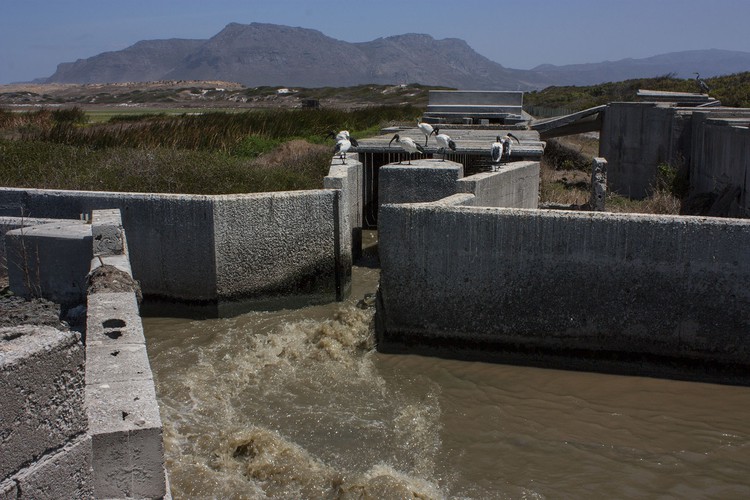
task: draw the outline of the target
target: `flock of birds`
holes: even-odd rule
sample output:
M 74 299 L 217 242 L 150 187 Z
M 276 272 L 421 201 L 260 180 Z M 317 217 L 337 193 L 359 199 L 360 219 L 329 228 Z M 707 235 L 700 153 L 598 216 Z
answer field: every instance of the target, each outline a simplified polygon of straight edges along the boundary
M 456 144 L 449 135 L 440 132 L 439 127 L 434 127 L 428 123 L 417 121 L 417 127 L 425 135 L 425 143 L 422 145 L 409 137 L 401 137 L 398 133 L 393 136 L 389 143 L 389 149 L 394 141 L 408 154 L 408 164 L 411 165 L 411 158 L 414 153 L 424 154 L 430 137 L 434 134 L 438 145 L 438 152 L 442 152 L 442 161 L 446 160 L 447 150 L 456 151 Z M 492 161 L 492 172 L 497 171 L 503 158 L 510 157 L 513 140 L 520 145 L 520 140 L 510 132 L 503 136 L 497 136 L 495 141 L 490 145 L 490 154 Z M 352 146 L 357 147 L 358 143 L 346 129 L 336 133 L 331 131 L 326 135 L 335 139 L 336 143 L 333 153 L 342 160 L 342 164 L 346 164 L 346 154 Z M 402 160 L 397 163 L 401 164 Z

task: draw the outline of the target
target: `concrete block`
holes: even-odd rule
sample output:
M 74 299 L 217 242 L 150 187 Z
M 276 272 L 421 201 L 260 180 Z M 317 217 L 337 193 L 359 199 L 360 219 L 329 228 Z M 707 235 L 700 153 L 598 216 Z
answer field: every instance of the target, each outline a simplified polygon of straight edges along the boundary
M 125 249 L 124 240 L 124 232 L 119 209 L 112 209 L 108 210 L 94 210 L 92 213 L 92 231 L 93 251 L 94 255 L 116 255 L 124 253 Z
M 88 295 L 88 305 L 86 339 L 86 346 L 104 346 L 108 348 L 117 348 L 124 345 L 132 344 L 145 345 L 145 339 L 137 302 L 135 294 L 131 292 L 121 292 L 117 293 L 97 293 Z
M 131 380 L 124 382 L 112 382 L 88 387 L 86 397 L 93 451 L 94 487 L 96 497 L 115 498 L 133 497 L 140 498 L 160 498 L 166 494 L 161 422 L 152 380 Z
M 92 255 L 91 226 L 78 221 L 52 223 L 13 230 L 6 233 L 5 240 L 10 288 L 16 294 L 25 297 L 40 296 L 65 306 L 79 304 L 85 300 L 85 278 L 89 270 L 89 265 Z
M 19 494 L 18 499 L 40 500 L 45 499 L 74 499 L 93 498 L 92 443 L 90 436 L 84 434 L 62 448 L 47 455 L 41 460 L 23 471 L 16 476 Z
M 29 226 L 57 222 L 53 219 L 42 219 L 23 217 L 14 217 L 0 216 L 0 277 L 7 276 L 7 264 L 5 246 L 5 235 L 8 231 Z
M 87 423 L 84 405 L 84 354 L 79 334 L 74 332 L 63 332 L 50 327 L 23 326 L 0 329 L 0 441 L 2 445 L 0 456 L 0 477 L 4 478 L 14 473 L 26 463 L 41 458 L 48 450 L 62 447 L 70 438 L 86 431 Z
M 125 382 L 133 380 L 152 380 L 152 373 L 145 345 L 125 344 L 117 346 L 109 345 L 96 345 L 92 344 L 87 345 L 86 354 L 86 385 L 97 385 L 112 382 Z
M 463 166 L 459 163 L 434 159 L 422 159 L 412 161 L 410 165 L 387 164 L 379 169 L 378 193 L 380 205 L 391 203 L 413 203 L 433 201 L 455 194 L 457 190 L 456 182 L 463 177 Z

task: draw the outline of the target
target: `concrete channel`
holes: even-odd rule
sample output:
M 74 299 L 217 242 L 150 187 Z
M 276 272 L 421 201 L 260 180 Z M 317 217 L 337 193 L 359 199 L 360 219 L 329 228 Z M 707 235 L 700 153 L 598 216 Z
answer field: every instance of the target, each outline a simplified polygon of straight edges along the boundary
M 170 498 L 168 479 L 164 466 L 162 427 L 141 321 L 141 300 L 166 302 L 208 316 L 231 316 L 250 309 L 339 300 L 350 294 L 352 265 L 360 250 L 362 229 L 373 223 L 378 227 L 381 277 L 377 301 L 378 350 L 394 352 L 419 352 L 453 357 L 747 384 L 750 365 L 750 222 L 747 218 L 747 185 L 741 185 L 733 206 L 740 218 L 659 216 L 539 209 L 539 159 L 545 147 L 536 131 L 525 131 L 513 158 L 493 173 L 479 167 L 499 130 L 479 125 L 474 132 L 462 124 L 447 129 L 464 145 L 444 161 L 434 148 L 408 165 L 385 144 L 394 131 L 366 141 L 344 161 L 334 158 L 321 190 L 247 195 L 193 196 L 0 188 L 0 226 L 12 289 L 22 295 L 42 294 L 66 305 L 87 304 L 85 339 L 77 333 L 32 326 L 0 329 L 0 388 L 3 446 L 0 455 L 0 497 Z M 747 177 L 747 133 L 736 118 L 693 112 L 689 136 L 695 185 L 716 191 Z M 605 115 L 602 122 L 609 135 L 603 138 L 617 160 L 608 172 L 615 185 L 640 186 L 623 174 L 624 157 L 615 155 L 614 127 Z M 723 140 L 736 147 L 741 161 L 713 165 L 726 151 Z M 635 113 L 651 112 L 659 107 L 649 106 Z M 684 122 L 680 138 L 688 138 Z

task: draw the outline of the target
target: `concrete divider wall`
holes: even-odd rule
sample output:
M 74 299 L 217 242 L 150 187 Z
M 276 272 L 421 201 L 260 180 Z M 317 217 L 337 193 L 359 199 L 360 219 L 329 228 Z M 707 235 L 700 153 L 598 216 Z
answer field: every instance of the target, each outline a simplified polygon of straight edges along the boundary
M 457 183 L 457 191 L 463 193 L 470 193 L 476 196 L 475 206 L 509 207 L 516 208 L 537 208 L 539 200 L 540 164 L 534 161 L 511 162 L 501 166 L 499 172 L 484 172 L 460 179 Z
M 750 218 L 750 129 L 746 126 L 734 126 L 731 120 L 727 120 L 709 113 L 694 113 L 693 118 L 693 146 L 691 154 L 690 177 L 691 188 L 698 193 L 706 192 L 719 194 L 725 189 L 739 188 L 739 197 L 730 209 L 731 216 Z M 745 117 L 750 121 L 750 113 L 746 109 Z
M 317 301 L 344 298 L 350 289 L 352 253 L 361 223 L 361 163 L 351 159 L 346 170 L 334 165 L 328 180 L 330 189 L 244 195 L 213 196 L 70 191 L 0 188 L 0 216 L 19 216 L 75 219 L 96 209 L 119 209 L 129 240 L 131 270 L 149 297 L 205 304 L 219 314 L 237 312 L 243 308 L 266 305 L 270 297 L 272 301 L 294 299 Z
M 629 103 L 619 102 L 609 104 L 605 110 L 600 137 L 599 156 L 606 158 L 608 162 L 608 180 L 610 189 L 622 195 L 637 199 L 645 198 L 654 184 L 658 164 L 674 162 L 682 140 L 682 133 L 685 123 L 682 115 L 678 115 L 673 108 L 663 104 L 649 103 Z
M 164 462 L 162 425 L 140 316 L 136 289 L 123 289 L 132 276 L 128 258 L 129 252 L 127 236 L 122 227 L 119 210 L 103 210 L 92 212 L 93 247 L 95 256 L 91 261 L 92 278 L 88 298 L 85 377 L 86 411 L 91 439 L 93 471 L 93 490 L 95 498 L 162 498 L 170 496 Z M 126 274 L 128 279 L 112 274 L 118 272 L 102 266 L 112 266 Z
M 385 350 L 398 345 L 433 346 L 453 356 L 462 351 L 497 360 L 512 359 L 525 360 L 561 356 L 565 366 L 597 365 L 596 357 L 652 356 L 747 367 L 750 354 L 750 263 L 746 254 L 750 244 L 750 220 L 628 215 L 453 206 L 447 203 L 384 205 L 379 216 L 379 245 L 382 270 L 378 306 L 379 346 Z M 642 368 L 639 362 L 629 365 L 635 371 Z
M 399 164 L 393 163 L 382 166 L 379 170 L 378 189 L 378 201 L 380 205 L 391 203 L 418 202 L 434 201 L 457 193 L 457 181 L 463 177 L 463 165 L 456 162 L 433 159 L 419 159 L 411 161 L 410 165 L 405 163 Z

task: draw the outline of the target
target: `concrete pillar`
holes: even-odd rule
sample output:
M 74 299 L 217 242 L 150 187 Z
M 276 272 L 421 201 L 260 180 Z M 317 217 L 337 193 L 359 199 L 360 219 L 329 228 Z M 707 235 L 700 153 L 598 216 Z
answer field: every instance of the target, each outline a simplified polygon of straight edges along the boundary
M 597 157 L 593 159 L 591 187 L 591 196 L 589 204 L 593 211 L 605 211 L 605 202 L 607 183 L 607 160 L 601 157 Z

